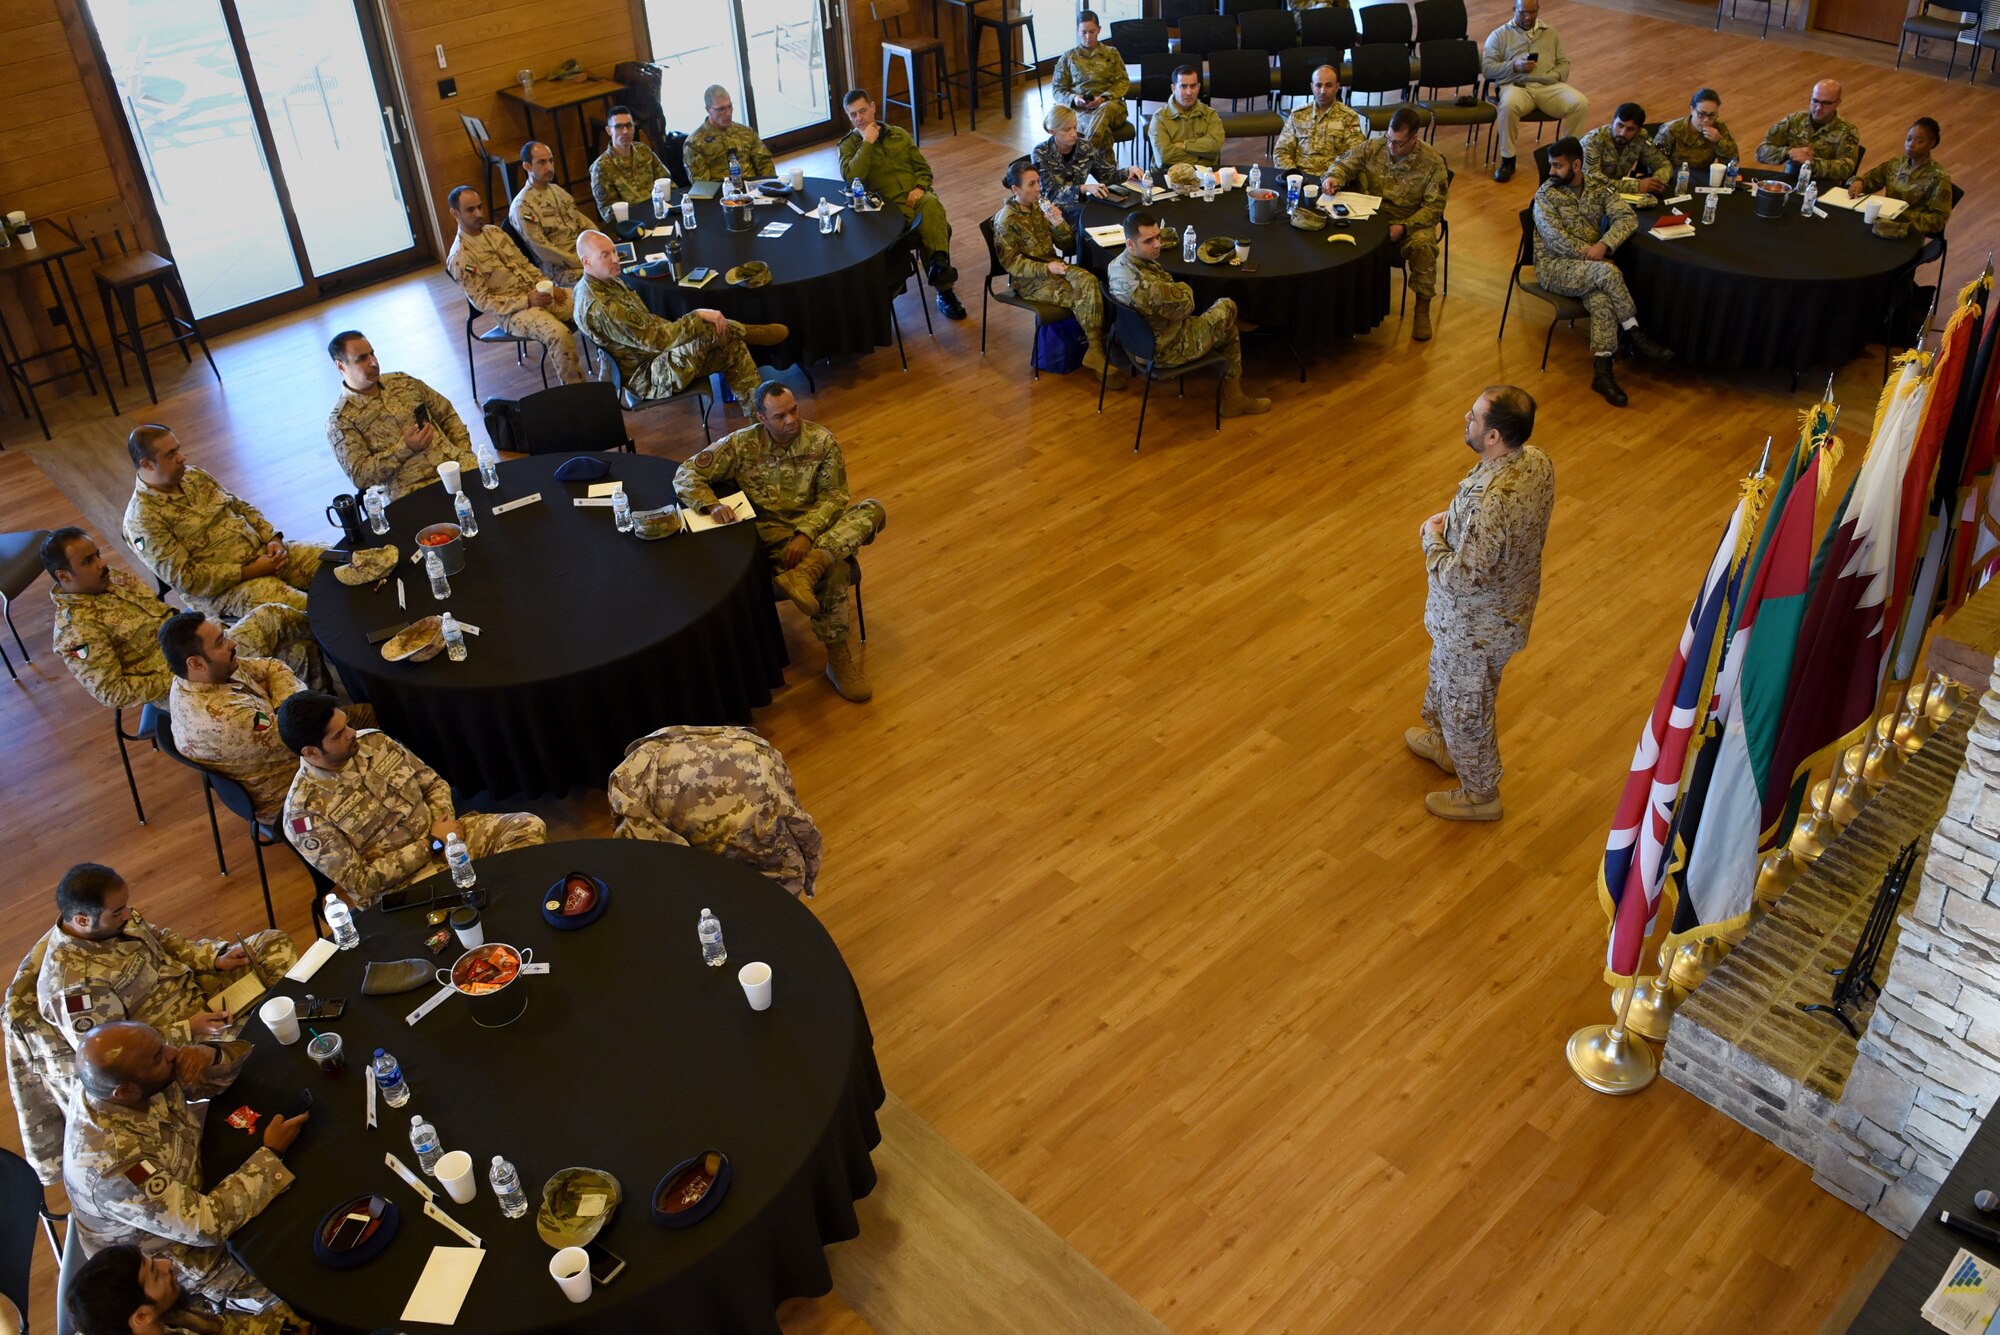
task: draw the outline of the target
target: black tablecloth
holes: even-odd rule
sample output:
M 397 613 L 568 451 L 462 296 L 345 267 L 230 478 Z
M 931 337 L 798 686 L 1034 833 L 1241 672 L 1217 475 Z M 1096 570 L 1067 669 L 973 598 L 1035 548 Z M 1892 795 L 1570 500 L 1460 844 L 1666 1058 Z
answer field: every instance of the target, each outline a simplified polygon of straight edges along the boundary
M 453 518 L 443 487 L 425 487 L 390 506 L 391 535 L 400 552 L 408 610 L 398 612 L 393 585 L 344 587 L 323 567 L 311 590 L 314 633 L 356 697 L 374 703 L 381 725 L 465 793 L 544 795 L 603 784 L 630 741 L 668 723 L 746 722 L 781 683 L 787 658 L 765 558 L 750 524 L 649 542 L 615 532 L 609 508 L 574 508 L 588 486 L 555 481 L 553 471 L 569 456 L 547 455 L 502 463 L 499 490 L 488 492 L 473 473 L 465 479 L 481 522 L 446 605 L 434 601 L 421 565 L 409 564 L 416 529 Z M 481 630 L 464 662 L 388 663 L 366 639 L 372 631 L 444 609 Z M 604 454 L 613 478 L 623 480 L 637 510 L 672 502 L 674 462 L 642 455 Z M 542 501 L 496 517 L 492 506 L 537 492 Z
M 1391 310 L 1391 248 L 1387 246 L 1387 222 L 1378 218 L 1310 232 L 1294 229 L 1286 221 L 1250 226 L 1245 191 L 1238 187 L 1205 204 L 1199 197 L 1156 199 L 1150 211 L 1174 228 L 1195 227 L 1199 241 L 1219 235 L 1250 243 L 1253 273 L 1234 266 L 1182 261 L 1179 246 L 1164 249 L 1159 263 L 1193 288 L 1198 310 L 1225 296 L 1237 302 L 1240 318 L 1285 337 L 1296 350 L 1339 342 L 1371 331 Z M 1086 228 L 1119 223 L 1134 206 L 1089 199 L 1082 214 Z M 1119 247 L 1103 247 L 1085 237 L 1082 249 L 1085 265 L 1102 280 Z M 1327 240 L 1339 229 L 1355 236 L 1354 246 Z M 1265 184 L 1282 183 L 1283 174 L 1264 164 Z
M 777 347 L 757 350 L 760 363 L 781 367 L 837 356 L 864 354 L 894 341 L 888 304 L 892 270 L 904 262 L 889 255 L 907 225 L 901 213 L 890 206 L 872 213 L 842 212 L 840 233 L 821 235 L 816 218 L 798 216 L 782 203 L 755 208 L 756 229 L 773 222 L 793 224 L 781 237 L 760 239 L 755 230 L 734 233 L 725 228 L 721 207 L 715 200 L 696 200 L 698 227 L 683 234 L 683 269 L 711 266 L 719 276 L 699 289 L 682 288 L 675 279 L 627 275 L 627 281 L 655 313 L 672 319 L 706 306 L 744 323 L 784 323 L 792 335 Z M 760 288 L 733 287 L 722 278 L 734 265 L 757 259 L 772 267 L 772 283 Z M 804 192 L 793 197 L 800 207 L 811 210 L 822 196 L 844 204 L 844 186 L 829 179 L 806 177 Z M 620 234 L 631 239 L 639 226 L 655 223 L 650 199 L 634 207 Z M 636 238 L 635 248 L 641 258 L 664 253 L 665 238 Z M 681 216 L 678 198 L 672 207 L 674 220 Z
M 212 1104 L 201 1153 L 206 1182 L 220 1181 L 262 1141 L 226 1126 L 227 1113 L 245 1104 L 267 1113 L 281 1109 L 302 1086 L 317 1095 L 308 1126 L 286 1160 L 299 1180 L 229 1239 L 235 1257 L 303 1315 L 331 1330 L 394 1328 L 432 1247 L 463 1245 L 382 1162 L 387 1151 L 417 1170 L 407 1133 L 414 1113 L 436 1124 L 445 1150 L 466 1150 L 478 1166 L 478 1195 L 461 1206 L 435 1186 L 441 1208 L 484 1241 L 486 1253 L 456 1326 L 479 1335 L 531 1332 L 777 1332 L 773 1309 L 784 1299 L 831 1288 L 822 1246 L 857 1235 L 853 1201 L 872 1190 L 882 1088 L 858 991 L 836 947 L 812 912 L 773 883 L 736 863 L 677 845 L 597 839 L 518 850 L 479 861 L 486 939 L 528 947 L 552 972 L 517 980 L 529 993 L 522 1017 L 502 1029 L 475 1026 L 463 998 L 452 997 L 412 1028 L 403 1019 L 436 988 L 371 998 L 358 990 L 364 961 L 421 955 L 422 914 L 362 914 L 363 945 L 328 962 L 309 985 L 280 983 L 279 994 L 346 998 L 346 1014 L 330 1027 L 344 1039 L 350 1066 L 339 1078 L 320 1074 L 300 1043 L 281 1048 L 254 1019 L 246 1032 L 258 1046 L 239 1081 Z M 552 1250 L 536 1233 L 533 1208 L 549 1175 L 571 1165 L 603 1169 L 618 1179 L 625 1199 L 599 1240 L 628 1263 L 625 1273 L 572 1306 L 547 1274 Z M 393 1200 L 403 1217 L 389 1250 L 354 1271 L 331 1271 L 311 1256 L 310 1229 L 330 1208 L 369 1190 Z M 716 1213 L 689 1230 L 665 1230 L 650 1215 L 652 1189 L 672 1164 L 712 1147 L 729 1155 L 735 1179 Z M 544 889 L 571 869 L 602 877 L 612 892 L 604 918 L 575 933 L 548 928 L 538 911 Z M 378 1105 L 378 1130 L 365 1129 L 362 1059 L 382 1045 L 400 1060 L 413 1097 L 400 1110 Z M 515 1163 L 532 1206 L 524 1219 L 504 1219 L 486 1181 L 493 1154 Z M 750 1011 L 735 972 L 752 959 L 773 967 L 773 1007 Z M 723 924 L 728 963 L 704 968 L 695 927 L 705 905 Z
M 1748 189 L 1741 189 L 1719 200 L 1717 220 L 1694 237 L 1670 241 L 1655 240 L 1648 232 L 1662 210 L 1640 211 L 1640 231 L 1615 252 L 1645 330 L 1691 365 L 1793 370 L 1842 365 L 1881 335 L 1885 314 L 1900 299 L 1922 244 L 1921 236 L 1892 240 L 1875 237 L 1857 212 L 1826 206 L 1828 219 L 1804 218 L 1794 202 L 1780 218 L 1757 218 Z M 1700 198 L 1679 207 L 1699 218 Z

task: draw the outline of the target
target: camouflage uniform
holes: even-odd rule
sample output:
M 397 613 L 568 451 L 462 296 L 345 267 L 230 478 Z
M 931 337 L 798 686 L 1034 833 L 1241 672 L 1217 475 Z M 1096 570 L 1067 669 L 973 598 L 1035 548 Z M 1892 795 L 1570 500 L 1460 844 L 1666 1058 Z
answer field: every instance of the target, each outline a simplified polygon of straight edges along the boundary
M 75 1089 L 74 1052 L 59 1026 L 52 1026 L 40 1015 L 37 985 L 48 944 L 46 937 L 39 939 L 18 968 L 7 992 L 5 1025 L 8 1083 L 20 1130 L 23 1155 L 45 1187 L 60 1181 L 66 1112 Z
M 812 897 L 823 851 L 820 831 L 797 797 L 792 776 L 779 750 L 749 729 L 735 726 L 669 726 L 633 744 L 607 783 L 615 837 L 683 844 L 742 862 L 781 884 L 795 896 Z
M 1756 151 L 1756 162 L 1783 168 L 1788 162 L 1787 152 L 1794 147 L 1810 147 L 1814 152 L 1812 166 L 1815 179 L 1830 184 L 1844 182 L 1856 174 L 1863 149 L 1856 127 L 1837 113 L 1825 126 L 1815 126 L 1808 111 L 1798 111 L 1780 119 L 1772 125 Z
M 1217 348 L 1226 358 L 1225 379 L 1241 377 L 1241 352 L 1235 301 L 1221 298 L 1200 315 L 1193 315 L 1193 289 L 1176 279 L 1156 261 L 1138 259 L 1127 246 L 1111 262 L 1106 273 L 1112 299 L 1141 313 L 1155 334 L 1156 354 L 1163 365 L 1187 362 Z
M 1105 314 L 1099 280 L 1080 266 L 1072 266 L 1062 275 L 1049 274 L 1047 264 L 1072 252 L 1075 234 L 1067 222 L 1053 227 L 1040 208 L 1024 208 L 1010 199 L 993 218 L 996 252 L 1016 294 L 1030 300 L 1071 308 L 1085 333 L 1091 351 L 1102 353 Z
M 1183 109 L 1177 100 L 1171 99 L 1153 116 L 1150 132 L 1155 155 L 1162 168 L 1185 162 L 1201 166 L 1218 167 L 1226 135 L 1220 117 L 1208 104 L 1197 102 L 1192 109 Z
M 1510 21 L 1492 31 L 1481 49 L 1482 71 L 1494 91 L 1499 113 L 1496 129 L 1501 157 L 1511 159 L 1516 155 L 1519 122 L 1531 110 L 1561 117 L 1562 134 L 1581 136 L 1589 105 L 1588 98 L 1567 82 L 1572 67 L 1557 30 L 1539 21 L 1525 31 Z M 1513 61 L 1532 52 L 1539 57 L 1532 69 L 1524 73 L 1514 68 Z
M 186 468 L 178 494 L 157 490 L 138 479 L 124 515 L 123 534 L 145 565 L 182 595 L 191 609 L 225 620 L 241 616 L 263 603 L 280 603 L 304 613 L 307 607 L 306 592 L 320 563 L 323 544 L 288 542 L 285 563 L 279 574 L 243 579 L 242 566 L 259 557 L 276 533 L 256 507 L 232 495 L 201 468 Z
M 1590 339 L 1593 356 L 1611 356 L 1617 353 L 1620 329 L 1625 320 L 1636 318 L 1636 309 L 1621 273 L 1611 259 L 1591 260 L 1584 258 L 1585 249 L 1601 240 L 1612 251 L 1635 231 L 1638 223 L 1632 209 L 1606 181 L 1585 175 L 1581 188 L 1564 188 L 1552 177 L 1541 185 L 1534 198 L 1534 266 L 1537 283 L 1548 290 L 1580 298 L 1590 313 Z M 1609 218 L 1608 228 L 1599 220 Z
M 281 702 L 303 688 L 296 676 L 277 660 L 239 653 L 236 667 L 228 682 L 202 683 L 175 678 L 169 699 L 175 746 L 186 757 L 242 783 L 251 798 L 256 819 L 274 828 L 282 812 L 285 797 L 297 769 L 297 759 L 280 740 L 274 721 Z M 365 703 L 345 707 L 350 720 L 357 728 L 375 726 L 374 709 Z
M 1130 122 L 1125 100 L 1131 88 L 1124 58 L 1110 45 L 1100 42 L 1093 50 L 1078 46 L 1058 57 L 1051 77 L 1054 94 L 1075 110 L 1081 138 L 1106 151 L 1112 147 L 1116 130 Z M 1073 99 L 1105 97 L 1105 104 L 1090 112 L 1074 107 Z
M 728 479 L 755 505 L 758 536 L 774 562 L 795 535 L 807 537 L 832 563 L 815 590 L 821 610 L 812 620 L 813 634 L 824 643 L 834 643 L 848 636 L 847 593 L 851 581 L 848 559 L 886 525 L 886 513 L 879 500 L 867 499 L 851 504 L 842 450 L 828 428 L 807 420 L 789 446 L 776 445 L 760 422 L 740 429 L 711 444 L 678 467 L 675 488 L 683 505 L 705 510 L 718 502 L 713 484 Z
M 686 138 L 683 149 L 684 165 L 691 181 L 724 181 L 728 179 L 728 156 L 731 149 L 736 150 L 745 181 L 775 177 L 777 173 L 773 156 L 761 139 L 748 125 L 735 121 L 726 129 L 718 129 L 705 118 Z
M 468 474 L 478 468 L 468 432 L 449 400 L 415 377 L 399 372 L 386 372 L 373 390 L 358 392 L 343 386 L 327 422 L 327 440 L 340 466 L 358 490 L 377 485 L 385 487 L 392 501 L 438 481 L 437 465 L 454 460 Z M 412 454 L 403 435 L 414 424 L 417 404 L 427 404 L 433 431 L 430 445 Z
M 1364 193 L 1380 196 L 1384 202 L 1378 216 L 1390 223 L 1400 223 L 1406 228 L 1400 251 L 1412 292 L 1422 300 L 1435 296 L 1437 259 L 1448 188 L 1448 169 L 1442 153 L 1413 136 L 1408 152 L 1399 160 L 1390 151 L 1386 135 L 1366 139 L 1348 150 L 1332 168 L 1327 178 L 1336 191 L 1353 181 Z
M 293 1175 L 276 1153 L 260 1145 L 236 1172 L 204 1191 L 200 1167 L 200 1141 L 207 1105 L 192 1101 L 218 1096 L 235 1080 L 252 1051 L 250 1042 L 214 1042 L 219 1055 L 195 1088 L 172 1084 L 136 1109 L 96 1098 L 79 1087 L 69 1108 L 63 1167 L 64 1186 L 72 1206 L 71 1227 L 80 1229 L 88 1253 L 124 1243 L 170 1259 L 184 1294 L 236 1311 L 264 1311 L 276 1304 L 275 1296 L 229 1256 L 225 1240 L 293 1183 Z
M 99 1024 L 131 1019 L 152 1025 L 172 1044 L 191 1042 L 188 1018 L 209 1009 L 207 1000 L 246 975 L 247 969 L 220 970 L 215 961 L 235 943 L 221 940 L 192 940 L 148 922 L 135 909 L 118 935 L 98 942 L 70 935 L 59 923 L 44 936 L 44 961 L 37 980 L 37 1003 L 40 1015 L 76 1049 Z M 262 978 L 274 982 L 297 961 L 296 951 L 288 934 L 268 929 L 243 938 Z M 246 1016 L 232 1023 L 232 1031 L 239 1030 Z
M 1896 221 L 1911 230 L 1927 235 L 1936 235 L 1944 232 L 1953 207 L 1951 178 L 1945 168 L 1933 157 L 1920 166 L 1913 166 L 1905 155 L 1877 165 L 1858 178 L 1853 194 L 1876 193 L 1907 202 L 1908 208 Z
M 1529 445 L 1502 458 L 1480 461 L 1457 487 L 1441 536 L 1425 530 L 1422 547 L 1428 575 L 1424 622 L 1433 642 L 1422 714 L 1426 726 L 1440 735 L 1465 792 L 1476 801 L 1496 796 L 1502 772 L 1498 751 L 1495 705 L 1502 668 L 1526 642 L 1540 588 L 1541 557 L 1554 497 L 1553 465 L 1541 450 Z
M 1124 182 L 1126 174 L 1106 152 L 1079 135 L 1069 155 L 1062 154 L 1056 147 L 1052 138 L 1043 140 L 1032 150 L 1032 159 L 1040 176 L 1042 194 L 1073 216 L 1080 209 L 1081 187 L 1092 178 L 1105 185 Z
M 562 287 L 573 287 L 583 273 L 575 244 L 582 233 L 598 225 L 584 215 L 571 195 L 557 184 L 537 188 L 531 180 L 514 197 L 508 213 L 517 233 L 528 243 L 542 272 Z
M 669 171 L 649 146 L 635 140 L 628 152 L 621 156 L 615 148 L 609 148 L 593 161 L 590 171 L 591 191 L 599 216 L 608 223 L 614 219 L 613 204 L 620 201 L 634 206 L 650 202 L 655 180 L 671 179 Z
M 1338 159 L 1368 138 L 1368 131 L 1358 113 L 1336 100 L 1324 113 L 1309 101 L 1290 113 L 1276 142 L 1272 160 L 1280 173 L 1298 172 L 1323 179 Z
M 759 376 L 754 357 L 742 339 L 743 325 L 729 320 L 727 340 L 718 341 L 706 319 L 692 312 L 671 321 L 650 312 L 636 293 L 621 281 L 604 281 L 586 274 L 576 289 L 575 319 L 578 326 L 617 362 L 625 389 L 642 398 L 666 398 L 714 373 L 722 375 L 741 404 L 753 403 Z
M 180 1304 L 162 1316 L 163 1328 L 171 1335 L 282 1335 L 286 1332 L 299 1329 L 296 1315 L 281 1302 L 261 1314 L 227 1312 L 215 1314 L 196 1311 Z
M 908 131 L 877 122 L 881 132 L 871 146 L 858 131 L 850 131 L 838 144 L 841 180 L 859 178 L 870 191 L 903 214 L 906 220 L 919 219 L 917 231 L 934 287 L 949 289 L 955 286 L 957 275 L 949 256 L 951 229 L 945 208 L 934 192 L 931 166 Z M 915 205 L 907 203 L 907 195 L 914 189 L 924 192 Z
M 283 808 L 284 831 L 303 857 L 364 907 L 380 896 L 444 869 L 443 853 L 432 854 L 430 829 L 437 820 L 456 818 L 463 827 L 466 845 L 474 858 L 545 842 L 545 822 L 530 813 L 455 813 L 449 785 L 410 751 L 381 732 L 360 731 L 355 755 L 339 771 L 325 771 L 301 759 Z
M 1655 145 L 1665 156 L 1672 169 L 1670 177 L 1680 164 L 1685 162 L 1693 172 L 1703 169 L 1715 162 L 1727 163 L 1741 158 L 1737 143 L 1725 123 L 1718 119 L 1714 124 L 1719 136 L 1712 144 L 1693 123 L 1691 116 L 1683 116 L 1662 124 L 1654 139 Z
M 1676 172 L 1660 148 L 1642 133 L 1634 136 L 1630 143 L 1621 145 L 1615 139 L 1612 126 L 1604 125 L 1592 130 L 1581 139 L 1584 171 L 1607 180 L 1615 190 L 1635 194 L 1648 192 L 1641 183 L 1655 177 L 1670 185 Z
M 499 321 L 509 334 L 532 339 L 549 350 L 559 383 L 573 384 L 585 379 L 572 327 L 572 294 L 568 289 L 556 288 L 547 307 L 535 307 L 529 302 L 543 276 L 499 226 L 488 224 L 474 237 L 459 229 L 446 260 L 447 271 L 475 308 Z

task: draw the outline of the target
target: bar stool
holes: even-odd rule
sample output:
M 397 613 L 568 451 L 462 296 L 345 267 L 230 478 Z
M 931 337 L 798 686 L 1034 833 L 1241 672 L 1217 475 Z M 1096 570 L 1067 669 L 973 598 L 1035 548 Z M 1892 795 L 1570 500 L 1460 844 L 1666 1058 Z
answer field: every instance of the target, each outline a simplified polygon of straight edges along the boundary
M 172 344 L 181 351 L 185 362 L 192 364 L 186 343 L 191 339 L 198 343 L 218 383 L 222 382 L 204 335 L 200 331 L 175 263 L 139 245 L 136 226 L 129 246 L 124 231 L 130 220 L 122 204 L 113 203 L 71 215 L 69 228 L 78 242 L 88 244 L 98 261 L 94 272 L 110 338 L 124 384 L 130 385 L 122 359 L 127 348 L 134 354 L 153 403 L 159 403 L 147 354 Z M 149 288 L 161 312 L 161 319 L 141 324 L 137 309 L 137 291 Z M 168 340 L 149 346 L 144 331 L 163 325 L 169 332 Z M 113 255 L 106 239 L 117 245 Z M 123 330 L 117 316 L 122 313 Z
M 906 39 L 902 33 L 902 20 L 910 11 L 910 0 L 871 0 L 870 8 L 881 29 L 883 105 L 885 109 L 901 104 L 912 112 L 912 140 L 921 145 L 920 121 L 923 107 L 943 106 L 951 118 L 952 132 L 956 136 L 955 111 L 950 94 L 950 77 L 945 43 L 942 38 L 921 35 Z M 891 63 L 900 61 L 905 69 L 908 100 L 895 99 L 890 92 Z M 920 67 L 929 59 L 936 59 L 936 80 L 932 91 L 924 93 L 920 79 Z
M 492 151 L 487 130 L 480 118 L 461 113 L 460 118 L 476 157 L 480 160 L 485 173 L 486 201 L 490 216 L 504 216 L 514 193 L 511 181 L 511 164 L 507 158 Z M 493 186 L 496 171 L 502 192 L 496 197 Z
M 1038 90 L 1043 84 L 1031 12 L 1008 12 L 1012 0 L 1000 0 L 1000 12 L 996 14 L 976 9 L 972 13 L 972 47 L 967 56 L 971 94 L 969 112 L 971 127 L 976 130 L 978 88 L 987 83 L 997 83 L 1002 91 L 1004 117 L 1012 118 L 1012 87 L 1016 71 L 1013 55 L 1015 32 L 1025 33 L 1031 59 L 1027 68 L 1031 72 Z M 989 29 L 995 33 L 999 47 L 997 64 L 981 65 L 977 56 L 985 33 Z

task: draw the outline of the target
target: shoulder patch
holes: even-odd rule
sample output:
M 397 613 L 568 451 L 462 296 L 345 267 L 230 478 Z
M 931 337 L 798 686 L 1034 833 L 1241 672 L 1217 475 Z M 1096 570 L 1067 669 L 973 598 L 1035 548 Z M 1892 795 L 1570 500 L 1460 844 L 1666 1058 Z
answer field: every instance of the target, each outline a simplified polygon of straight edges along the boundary
M 312 830 L 312 820 L 310 816 L 300 815 L 290 819 L 288 823 L 289 828 L 292 833 L 302 835 Z
M 79 661 L 83 661 L 87 659 L 89 645 L 85 644 L 81 644 L 70 650 L 71 656 Z
M 145 550 L 146 542 L 146 538 L 144 534 L 133 535 L 131 541 L 135 549 L 142 552 Z

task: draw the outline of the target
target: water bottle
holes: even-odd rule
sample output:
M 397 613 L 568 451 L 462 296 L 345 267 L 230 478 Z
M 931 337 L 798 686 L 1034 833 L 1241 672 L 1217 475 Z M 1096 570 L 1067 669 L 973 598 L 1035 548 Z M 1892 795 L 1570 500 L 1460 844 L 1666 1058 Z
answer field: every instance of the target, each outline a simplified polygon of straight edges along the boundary
M 462 488 L 454 496 L 453 501 L 456 519 L 462 536 L 467 538 L 478 535 L 479 530 L 475 510 L 468 494 Z
M 1197 241 L 1195 229 L 1191 225 L 1183 231 L 1182 250 L 1182 258 L 1184 262 L 1194 262 L 1197 255 Z
M 1674 183 L 1674 192 L 1676 196 L 1686 195 L 1689 190 L 1690 172 L 1688 163 L 1683 160 L 1678 169 Z
M 1143 205 L 1150 207 L 1154 201 L 1154 184 L 1149 171 L 1141 179 L 1141 199 Z
M 686 231 L 696 230 L 697 225 L 693 194 L 689 193 L 683 196 L 681 208 L 682 216 L 682 225 Z
M 615 527 L 618 532 L 631 532 L 633 527 L 631 502 L 621 486 L 612 496 L 612 505 Z
M 1288 178 L 1287 187 L 1287 208 L 1288 212 L 1297 210 L 1300 204 L 1302 193 L 1302 178 L 1295 174 Z
M 342 950 L 348 950 L 358 947 L 360 939 L 350 908 L 337 894 L 329 892 L 324 901 L 323 914 L 337 947 Z
M 860 211 L 866 199 L 866 192 L 861 179 L 857 176 L 851 179 L 849 190 L 849 202 L 856 211 Z
M 721 925 L 709 908 L 703 907 L 698 924 L 698 931 L 704 962 L 711 967 L 721 967 L 727 959 Z
M 818 209 L 819 229 L 822 234 L 832 234 L 834 218 L 831 203 L 825 196 L 821 196 Z
M 1213 171 L 1208 171 L 1201 177 L 1202 197 L 1204 203 L 1212 203 L 1215 197 L 1216 189 L 1216 179 Z
M 518 1175 L 514 1167 L 501 1156 L 496 1155 L 492 1157 L 489 1173 L 489 1183 L 504 1217 L 519 1218 L 527 1214 L 528 1204 L 520 1184 Z
M 386 503 L 382 489 L 378 486 L 370 486 L 364 493 L 364 502 L 371 531 L 379 536 L 385 534 L 390 530 L 386 516 Z
M 401 1107 L 410 1099 L 410 1090 L 406 1083 L 395 1058 L 384 1049 L 379 1047 L 374 1050 L 373 1067 L 377 1089 L 389 1107 Z
M 424 563 L 434 597 L 439 600 L 449 599 L 451 590 L 439 553 L 433 548 L 426 550 Z
M 730 193 L 740 195 L 745 193 L 742 169 L 738 150 L 730 149 L 728 155 L 728 175 L 730 186 Z
M 1261 188 L 1261 164 L 1253 164 L 1250 170 L 1248 180 L 1248 187 L 1252 192 Z
M 1805 185 L 1802 203 L 1802 214 L 1807 217 L 1815 216 L 1816 205 L 1818 197 L 1817 185 L 1808 178 Z
M 1706 197 L 1701 218 L 1701 222 L 1706 225 L 1715 223 L 1717 211 L 1717 202 L 1719 195 L 1710 192 Z
M 442 617 L 441 630 L 448 657 L 451 661 L 464 661 L 468 655 L 462 627 L 448 610 Z
M 1734 191 L 1740 179 L 1740 165 L 1738 159 L 1732 158 L 1727 164 L 1724 175 L 1724 187 Z
M 469 849 L 461 836 L 455 832 L 447 835 L 444 853 L 454 886 L 461 891 L 472 888 L 476 882 L 476 874 Z
M 499 480 L 497 471 L 498 461 L 497 453 L 488 446 L 475 451 L 483 486 L 489 491 L 497 489 Z
M 435 1176 L 435 1167 L 443 1153 L 437 1129 L 418 1115 L 413 1115 L 410 1136 L 412 1147 L 419 1161 L 421 1171 L 426 1175 Z
M 652 205 L 655 221 L 660 221 L 664 219 L 668 211 L 669 203 L 666 190 L 660 182 L 656 180 L 652 194 Z

